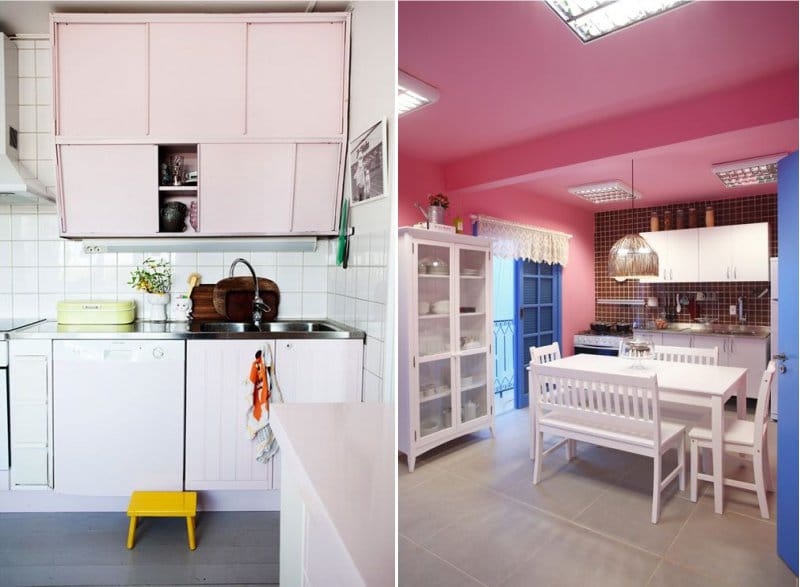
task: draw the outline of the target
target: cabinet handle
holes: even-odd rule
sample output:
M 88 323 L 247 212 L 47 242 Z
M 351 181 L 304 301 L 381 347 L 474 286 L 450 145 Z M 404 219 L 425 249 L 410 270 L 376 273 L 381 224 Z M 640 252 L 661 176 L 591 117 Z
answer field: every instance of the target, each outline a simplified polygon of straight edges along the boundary
M 730 340 L 730 349 L 729 351 L 731 354 L 734 353 L 734 340 L 732 337 Z
M 667 278 L 667 271 L 665 267 L 664 272 L 664 279 L 666 282 Z
M 737 277 L 737 273 L 735 265 L 733 268 L 733 276 L 735 280 Z
M 673 277 L 673 272 L 671 268 L 670 269 L 670 280 L 671 280 L 675 279 Z
M 730 279 L 730 269 L 729 265 L 726 269 L 726 278 L 729 279 Z

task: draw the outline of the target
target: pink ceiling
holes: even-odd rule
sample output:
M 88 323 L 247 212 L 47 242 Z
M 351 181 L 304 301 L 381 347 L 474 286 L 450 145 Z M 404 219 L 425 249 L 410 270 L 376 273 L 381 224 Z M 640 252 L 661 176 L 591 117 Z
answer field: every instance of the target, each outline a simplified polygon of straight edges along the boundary
M 709 172 L 710 163 L 797 149 L 798 2 L 697 2 L 585 45 L 542 2 L 401 2 L 399 8 L 399 68 L 439 88 L 439 102 L 399 119 L 400 152 L 443 165 L 449 190 L 507 184 L 543 194 L 562 195 L 565 185 L 629 177 L 629 158 L 642 156 L 642 190 L 651 189 L 652 203 L 709 197 L 743 195 L 742 191 L 725 189 Z M 614 129 L 625 129 L 621 136 L 614 136 Z

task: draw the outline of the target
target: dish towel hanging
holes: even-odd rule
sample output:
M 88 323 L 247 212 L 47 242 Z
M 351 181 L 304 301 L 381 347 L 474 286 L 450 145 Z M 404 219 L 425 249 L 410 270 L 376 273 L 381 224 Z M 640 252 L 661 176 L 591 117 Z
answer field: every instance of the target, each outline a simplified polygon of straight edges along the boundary
M 283 403 L 283 397 L 277 382 L 271 348 L 267 344 L 266 351 L 268 356 L 266 361 L 261 350 L 257 351 L 250 370 L 249 380 L 253 385 L 252 394 L 248 394 L 248 398 L 251 399 L 246 416 L 246 426 L 248 438 L 256 441 L 257 454 L 256 460 L 261 463 L 266 463 L 278 452 L 279 447 L 270 426 L 269 419 L 270 403 L 276 401 Z

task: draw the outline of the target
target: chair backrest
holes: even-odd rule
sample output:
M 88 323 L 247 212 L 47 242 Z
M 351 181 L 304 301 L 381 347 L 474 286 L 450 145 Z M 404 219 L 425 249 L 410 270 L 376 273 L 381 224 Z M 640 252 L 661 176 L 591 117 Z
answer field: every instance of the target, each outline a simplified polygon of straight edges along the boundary
M 629 430 L 653 439 L 656 447 L 660 445 L 660 416 L 657 379 L 654 373 L 648 376 L 612 374 L 569 369 L 545 364 L 532 363 L 531 368 L 537 388 L 537 415 L 579 414 L 583 417 L 589 416 L 593 422 L 604 428 Z
M 775 361 L 770 361 L 762 376 L 758 394 L 754 422 L 754 427 L 755 433 L 754 444 L 758 450 L 761 448 L 761 443 L 765 436 L 763 433 L 768 421 L 769 413 L 769 402 L 773 379 L 775 375 L 776 367 Z
M 718 347 L 708 348 L 695 348 L 659 345 L 654 345 L 654 360 L 677 362 L 717 366 L 719 358 L 719 351 Z
M 558 342 L 553 342 L 552 344 L 539 347 L 530 346 L 531 363 L 544 364 L 561 358 L 560 348 Z

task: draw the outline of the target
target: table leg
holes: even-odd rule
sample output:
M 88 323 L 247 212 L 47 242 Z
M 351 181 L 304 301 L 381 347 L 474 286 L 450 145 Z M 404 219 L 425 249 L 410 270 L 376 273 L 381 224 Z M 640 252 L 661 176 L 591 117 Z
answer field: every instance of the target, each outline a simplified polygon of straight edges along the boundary
M 723 446 L 724 424 L 724 412 L 722 398 L 718 396 L 713 398 L 712 403 L 712 471 L 714 483 L 714 505 L 715 513 L 719 514 L 723 514 Z
M 742 420 L 746 420 L 746 378 L 742 377 L 738 386 L 737 393 L 737 415 L 738 419 Z

